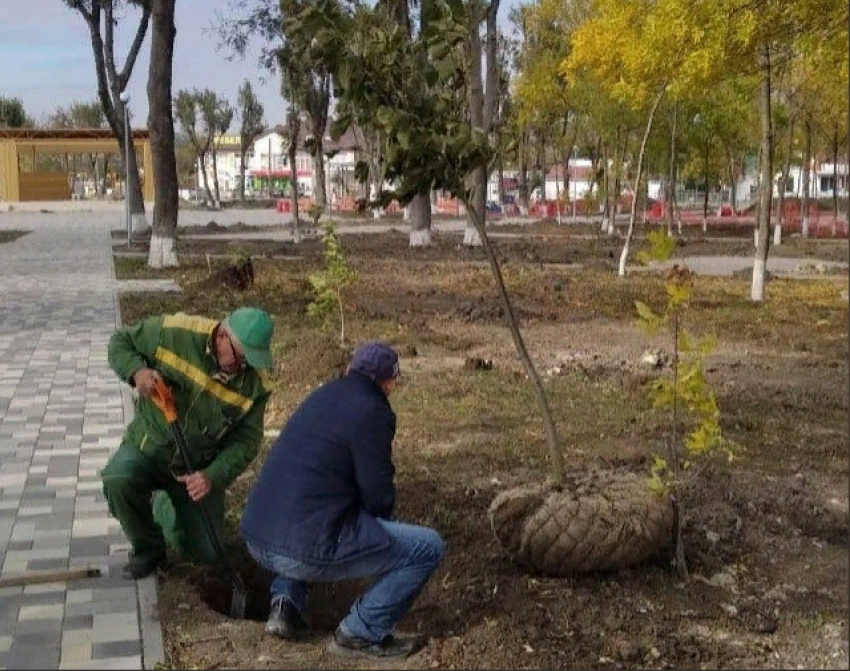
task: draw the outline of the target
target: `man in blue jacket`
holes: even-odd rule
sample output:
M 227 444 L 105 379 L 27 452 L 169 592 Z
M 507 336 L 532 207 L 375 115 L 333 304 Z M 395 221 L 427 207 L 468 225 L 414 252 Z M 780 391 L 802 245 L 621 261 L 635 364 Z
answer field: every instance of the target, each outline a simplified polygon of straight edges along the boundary
M 304 619 L 309 583 L 375 577 L 373 584 L 355 602 L 347 616 L 339 623 L 330 645 L 330 651 L 342 656 L 403 657 L 412 653 L 416 641 L 393 636 L 394 629 L 441 562 L 445 543 L 435 530 L 392 520 L 395 498 L 392 446 L 397 421 L 388 399 L 399 378 L 398 354 L 383 342 L 368 342 L 356 349 L 344 377 L 328 382 L 310 394 L 296 409 L 272 447 L 250 493 L 242 515 L 241 530 L 252 557 L 276 576 L 271 585 L 271 610 L 265 631 L 290 640 L 307 628 Z

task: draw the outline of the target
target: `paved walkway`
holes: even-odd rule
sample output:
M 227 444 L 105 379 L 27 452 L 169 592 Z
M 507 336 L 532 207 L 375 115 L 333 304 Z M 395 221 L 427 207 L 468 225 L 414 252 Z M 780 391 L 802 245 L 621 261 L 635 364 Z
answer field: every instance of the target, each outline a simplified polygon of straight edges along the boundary
M 85 214 L 72 212 L 46 217 L 0 215 L 0 230 L 16 228 L 33 231 L 15 242 L 0 244 L 0 508 L 0 579 L 28 571 L 90 567 L 102 569 L 101 577 L 0 588 L 0 668 L 17 669 L 134 669 L 151 668 L 163 661 L 162 640 L 156 614 L 156 590 L 154 577 L 133 583 L 119 577 L 129 547 L 118 524 L 109 516 L 97 474 L 118 445 L 130 411 L 128 390 L 107 367 L 107 342 L 117 323 L 117 303 L 109 234 L 111 219 L 91 221 Z

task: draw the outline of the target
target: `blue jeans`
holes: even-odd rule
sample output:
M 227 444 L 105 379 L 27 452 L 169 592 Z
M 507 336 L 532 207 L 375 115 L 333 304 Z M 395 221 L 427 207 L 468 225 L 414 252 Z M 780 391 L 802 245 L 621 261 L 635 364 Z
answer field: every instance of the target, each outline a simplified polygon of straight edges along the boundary
M 305 613 L 310 582 L 331 582 L 375 576 L 374 582 L 353 604 L 350 611 L 340 624 L 343 633 L 376 643 L 390 635 L 441 562 L 444 552 L 444 542 L 437 532 L 431 528 L 380 519 L 378 521 L 390 537 L 390 544 L 386 549 L 358 558 L 333 564 L 310 564 L 271 552 L 265 552 L 247 542 L 247 549 L 258 563 L 276 575 L 271 585 L 271 600 L 283 598 L 290 602 L 299 613 Z

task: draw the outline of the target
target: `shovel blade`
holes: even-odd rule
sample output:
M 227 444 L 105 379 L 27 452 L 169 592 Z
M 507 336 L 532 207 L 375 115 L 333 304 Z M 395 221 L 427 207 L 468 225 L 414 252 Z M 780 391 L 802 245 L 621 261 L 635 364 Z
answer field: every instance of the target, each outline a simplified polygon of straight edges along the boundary
M 246 611 L 247 594 L 244 590 L 234 587 L 232 593 L 230 608 L 230 617 L 233 619 L 244 619 Z

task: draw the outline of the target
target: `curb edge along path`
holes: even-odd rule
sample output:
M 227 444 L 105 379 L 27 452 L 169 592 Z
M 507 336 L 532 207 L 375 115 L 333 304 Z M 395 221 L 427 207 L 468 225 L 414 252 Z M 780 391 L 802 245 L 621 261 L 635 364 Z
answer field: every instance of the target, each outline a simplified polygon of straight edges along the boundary
M 28 571 L 82 567 L 100 568 L 102 577 L 0 588 L 0 668 L 83 669 L 152 669 L 165 660 L 158 616 L 155 576 L 133 583 L 120 577 L 120 567 L 126 562 L 128 545 L 118 523 L 110 517 L 101 489 L 99 470 L 118 446 L 132 411 L 129 388 L 118 380 L 107 364 L 107 343 L 119 320 L 110 231 L 117 219 L 77 212 L 12 214 L 0 213 L 0 230 L 17 229 L 31 231 L 15 242 L 0 244 L 0 260 L 4 271 L 0 278 L 0 575 L 6 576 Z

